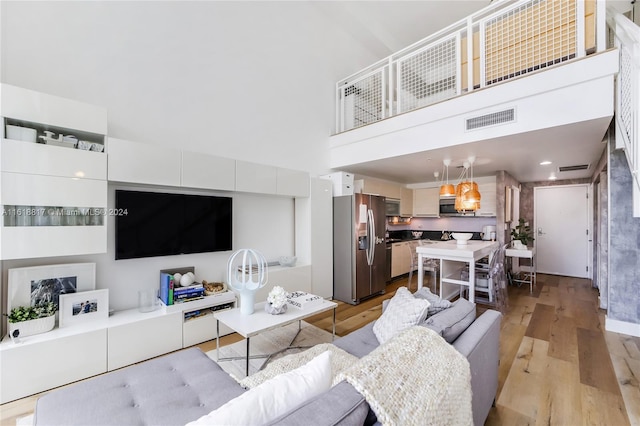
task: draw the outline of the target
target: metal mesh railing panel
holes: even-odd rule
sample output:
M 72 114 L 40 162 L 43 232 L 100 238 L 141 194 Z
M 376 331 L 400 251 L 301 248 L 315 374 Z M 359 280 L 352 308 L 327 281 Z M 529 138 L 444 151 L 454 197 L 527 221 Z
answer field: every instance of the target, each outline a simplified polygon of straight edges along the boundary
M 485 84 L 488 85 L 569 60 L 576 56 L 576 0 L 539 0 L 516 7 L 484 22 Z
M 417 51 L 406 57 L 397 60 L 398 92 L 398 113 L 410 111 L 457 95 L 458 61 L 458 44 L 455 37 Z
M 344 131 L 359 127 L 376 122 L 384 118 L 385 100 L 383 90 L 386 90 L 384 83 L 384 69 L 349 83 L 346 83 L 340 89 L 340 94 L 342 101 L 342 120 L 343 118 L 342 130 Z
M 624 47 L 620 47 L 620 66 L 617 80 L 618 85 L 617 89 L 618 95 L 618 109 L 616 112 L 620 129 L 624 133 L 624 137 L 629 141 L 635 141 L 634 128 L 634 115 L 633 78 L 634 74 L 633 59 L 628 49 Z M 631 143 L 629 147 L 634 147 Z

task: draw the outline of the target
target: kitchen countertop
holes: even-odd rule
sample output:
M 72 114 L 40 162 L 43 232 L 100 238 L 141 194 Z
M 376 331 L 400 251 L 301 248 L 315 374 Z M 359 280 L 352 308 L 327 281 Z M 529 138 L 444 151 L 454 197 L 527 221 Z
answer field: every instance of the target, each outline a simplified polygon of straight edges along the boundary
M 454 241 L 451 237 L 450 240 L 441 240 L 443 230 L 425 230 L 427 231 L 419 230 L 402 230 L 398 231 L 389 231 L 389 238 L 385 239 L 388 244 L 411 241 L 429 240 L 432 241 Z M 481 241 L 480 232 L 469 231 L 451 230 L 452 231 L 446 230 L 450 234 L 453 232 L 472 232 L 473 236 L 471 240 L 477 241 Z M 423 232 L 422 236 L 418 238 L 413 237 L 412 232 Z
M 447 241 L 427 241 L 416 248 L 417 253 L 430 257 L 438 258 L 447 257 L 471 259 L 476 259 L 486 256 L 494 250 L 498 245 L 496 241 L 469 240 L 466 245 L 458 245 L 456 240 L 449 240 Z

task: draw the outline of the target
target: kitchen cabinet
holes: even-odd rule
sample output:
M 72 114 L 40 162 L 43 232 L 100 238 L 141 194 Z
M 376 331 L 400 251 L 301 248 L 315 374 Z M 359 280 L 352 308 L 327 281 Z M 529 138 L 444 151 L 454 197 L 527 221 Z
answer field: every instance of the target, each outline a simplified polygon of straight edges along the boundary
M 369 178 L 358 180 L 354 185 L 357 192 L 368 194 L 373 194 L 383 196 L 387 198 L 397 199 L 401 199 L 401 186 L 391 182 Z
M 409 242 L 399 242 L 392 244 L 391 257 L 392 255 L 391 264 L 391 276 L 392 278 L 400 276 L 409 273 L 410 269 L 411 261 L 411 254 L 409 250 Z
M 401 187 L 400 210 L 400 216 L 413 216 L 413 210 L 414 202 L 413 197 L 414 197 L 412 188 Z
M 419 188 L 413 190 L 413 215 L 420 217 L 439 217 L 439 190 L 438 186 L 433 188 Z
M 495 217 L 497 212 L 496 204 L 496 185 L 495 181 L 492 182 L 478 183 L 478 188 L 481 195 L 481 208 L 476 211 L 476 216 L 487 217 Z
M 104 108 L 8 85 L 2 84 L 0 88 L 1 107 L 0 144 L 0 200 L 3 210 L 3 219 L 0 225 L 0 259 L 14 259 L 100 253 L 107 252 L 107 235 L 105 215 L 107 204 L 107 156 L 104 151 L 107 116 Z M 89 149 L 75 149 L 80 142 Z M 23 133 L 15 130 L 28 130 L 26 139 Z M 67 136 L 67 141 L 58 140 L 61 135 Z M 47 143 L 34 143 L 43 138 Z

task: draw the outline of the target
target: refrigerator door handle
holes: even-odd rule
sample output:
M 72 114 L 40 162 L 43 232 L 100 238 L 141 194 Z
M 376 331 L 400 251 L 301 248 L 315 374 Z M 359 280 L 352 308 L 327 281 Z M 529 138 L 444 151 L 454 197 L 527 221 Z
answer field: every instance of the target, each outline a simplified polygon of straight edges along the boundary
M 376 234 L 375 233 L 375 220 L 373 210 L 369 209 L 368 212 L 368 240 L 369 244 L 368 255 L 368 264 L 373 265 L 375 257 Z

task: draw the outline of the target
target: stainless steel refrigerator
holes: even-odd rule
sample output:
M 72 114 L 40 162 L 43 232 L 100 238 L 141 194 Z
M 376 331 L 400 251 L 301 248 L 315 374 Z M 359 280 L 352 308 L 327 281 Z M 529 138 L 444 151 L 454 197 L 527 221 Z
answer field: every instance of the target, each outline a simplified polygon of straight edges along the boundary
M 384 237 L 385 233 L 385 197 L 365 194 L 356 194 L 352 196 L 333 197 L 334 211 L 333 217 L 334 227 L 333 233 L 334 249 L 334 298 L 347 303 L 356 304 L 370 296 L 385 293 L 386 246 Z

